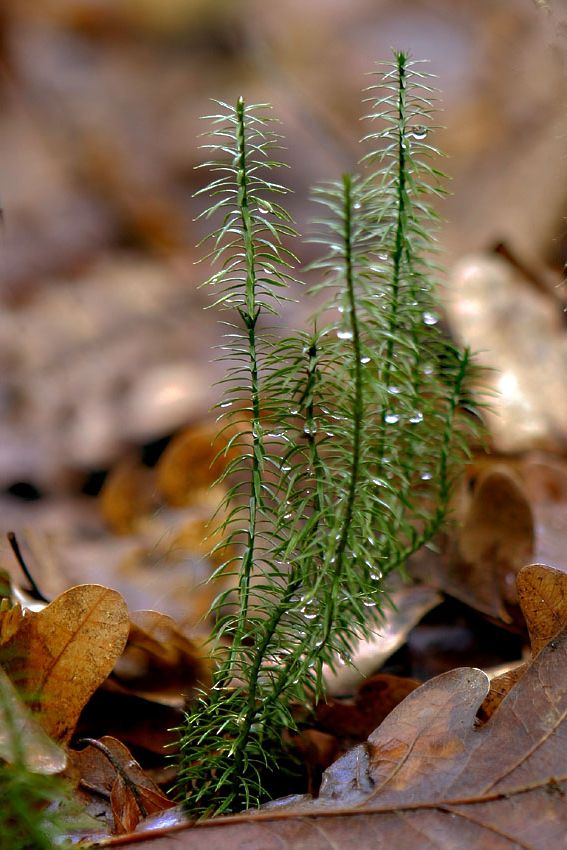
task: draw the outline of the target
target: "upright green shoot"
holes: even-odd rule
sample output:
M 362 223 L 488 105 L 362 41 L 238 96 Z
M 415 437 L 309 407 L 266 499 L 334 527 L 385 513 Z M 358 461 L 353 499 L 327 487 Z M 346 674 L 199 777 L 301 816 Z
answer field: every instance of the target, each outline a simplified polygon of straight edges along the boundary
M 234 576 L 233 587 L 223 590 L 214 602 L 216 663 L 212 689 L 190 710 L 181 738 L 180 784 L 189 810 L 216 813 L 259 804 L 266 796 L 266 776 L 277 767 L 285 729 L 295 729 L 294 706 L 310 706 L 324 694 L 323 666 L 349 660 L 355 642 L 375 629 L 385 610 L 384 578 L 436 532 L 445 516 L 455 472 L 465 453 L 472 420 L 459 415 L 463 399 L 469 404 L 470 357 L 454 349 L 439 333 L 431 254 L 435 216 L 426 199 L 442 192 L 428 136 L 432 113 L 430 80 L 400 52 L 371 89 L 370 131 L 364 142 L 372 147 L 363 160 L 364 172 L 315 189 L 314 198 L 326 211 L 318 226 L 324 255 L 316 265 L 323 277 L 314 289 L 327 291 L 328 299 L 312 330 L 277 339 L 265 330 L 265 318 L 277 313 L 296 258 L 287 246 L 296 237 L 289 216 L 276 198 L 287 191 L 271 177 L 282 164 L 271 157 L 280 142 L 265 107 L 220 104 L 221 114 L 212 117 L 211 147 L 216 157 L 207 165 L 220 175 L 207 188 L 213 204 L 202 216 L 220 215 L 209 256 L 219 268 L 207 282 L 218 291 L 214 303 L 231 312 L 224 355 L 229 362 L 225 396 L 220 405 L 221 427 L 230 429 L 229 451 L 239 450 L 223 476 L 230 485 L 221 516 L 227 552 L 237 551 L 218 569 L 216 576 Z

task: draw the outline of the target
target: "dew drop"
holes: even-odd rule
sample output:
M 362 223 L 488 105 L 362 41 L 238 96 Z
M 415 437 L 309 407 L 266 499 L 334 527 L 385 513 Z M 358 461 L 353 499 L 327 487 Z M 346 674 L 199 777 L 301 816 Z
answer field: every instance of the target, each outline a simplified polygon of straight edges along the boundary
M 423 320 L 425 324 L 431 326 L 437 324 L 440 318 L 435 314 L 430 312 L 423 312 Z
M 370 608 L 371 608 L 376 606 L 376 602 L 373 600 L 364 600 L 363 603 L 364 606 Z
M 381 581 L 383 577 L 383 574 L 381 570 L 375 568 L 370 574 L 369 573 L 371 579 L 377 581 Z
M 422 422 L 424 417 L 423 418 L 423 414 L 419 411 L 417 411 L 414 415 L 410 417 L 409 422 L 413 424 L 418 424 Z
M 428 471 L 423 471 L 420 476 L 422 480 L 427 481 L 432 479 L 432 473 Z
M 357 210 L 361 208 L 361 203 L 359 202 L 355 202 L 353 205 L 353 209 Z
M 294 408 L 290 409 L 290 414 L 294 416 L 300 415 L 299 414 L 300 412 L 298 408 Z
M 310 612 L 305 611 L 304 614 L 305 619 L 309 620 L 313 620 L 317 617 L 317 613 L 316 611 Z
M 370 362 L 371 358 L 367 356 L 364 356 L 360 358 L 360 363 L 364 365 L 365 365 Z
M 397 395 L 401 393 L 401 388 L 398 386 L 393 385 L 388 387 L 388 393 Z
M 220 408 L 228 408 L 232 406 L 233 402 L 229 401 L 228 401 L 220 404 Z
M 353 339 L 353 335 L 352 331 L 348 330 L 339 330 L 341 331 L 337 331 L 337 337 L 342 340 L 351 340 Z
M 384 418 L 384 421 L 388 424 L 394 424 L 398 423 L 400 418 L 398 414 L 392 413 L 387 413 Z
M 422 140 L 426 138 L 428 130 L 427 126 L 421 125 L 417 125 L 413 128 L 413 132 L 410 134 L 417 140 Z

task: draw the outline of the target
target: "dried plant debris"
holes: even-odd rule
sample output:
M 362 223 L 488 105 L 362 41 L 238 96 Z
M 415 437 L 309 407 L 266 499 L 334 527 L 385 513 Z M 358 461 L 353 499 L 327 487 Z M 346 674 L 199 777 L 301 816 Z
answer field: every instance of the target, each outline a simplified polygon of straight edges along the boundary
M 472 850 L 547 850 L 562 843 L 567 825 L 564 729 L 567 712 L 567 633 L 564 629 L 539 650 L 538 654 L 486 723 L 478 727 L 475 717 L 489 689 L 489 678 L 479 670 L 463 668 L 441 675 L 412 692 L 369 737 L 367 743 L 352 750 L 326 770 L 318 800 L 283 800 L 269 810 L 215 819 L 155 834 L 151 844 L 152 850 L 167 850 L 174 847 L 196 850 L 218 843 L 225 847 L 295 848 L 308 846 L 314 850 L 327 850 L 335 846 L 373 848 L 410 847 L 451 849 L 464 843 Z M 523 574 L 528 582 L 538 581 L 533 573 L 546 568 L 528 568 Z

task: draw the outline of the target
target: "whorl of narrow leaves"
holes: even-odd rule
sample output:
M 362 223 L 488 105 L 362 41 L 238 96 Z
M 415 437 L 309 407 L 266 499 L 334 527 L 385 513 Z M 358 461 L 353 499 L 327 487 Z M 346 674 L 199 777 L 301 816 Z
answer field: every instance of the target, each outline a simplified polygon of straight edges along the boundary
M 273 198 L 286 190 L 270 178 L 280 164 L 269 157 L 279 141 L 264 107 L 246 107 L 241 100 L 213 118 L 212 147 L 220 157 L 208 166 L 222 175 L 207 188 L 214 204 L 202 215 L 225 214 L 213 235 L 210 256 L 220 267 L 207 282 L 217 288 L 215 303 L 233 311 L 224 352 L 230 362 L 220 417 L 232 431 L 229 449 L 241 449 L 224 475 L 231 484 L 224 510 L 225 545 L 239 552 L 217 571 L 235 576 L 236 592 L 222 591 L 214 605 L 218 663 L 212 690 L 198 701 L 182 730 L 180 784 L 192 812 L 220 812 L 257 804 L 265 797 L 266 768 L 273 769 L 282 750 L 282 731 L 294 727 L 292 705 L 311 703 L 323 693 L 322 665 L 348 659 L 354 642 L 375 627 L 384 605 L 383 578 L 436 532 L 445 515 L 456 463 L 466 451 L 467 431 L 456 414 L 468 404 L 469 357 L 448 346 L 439 333 L 430 267 L 431 227 L 436 218 L 424 199 L 438 189 L 438 173 L 427 158 L 435 152 L 427 143 L 431 91 L 424 76 L 399 53 L 372 98 L 371 152 L 365 159 L 366 172 L 317 189 L 314 198 L 327 209 L 320 239 L 326 251 L 318 265 L 330 296 L 325 314 L 340 317 L 310 332 L 275 341 L 259 330 L 261 315 L 276 312 L 294 257 L 282 243 L 295 235 L 286 212 Z

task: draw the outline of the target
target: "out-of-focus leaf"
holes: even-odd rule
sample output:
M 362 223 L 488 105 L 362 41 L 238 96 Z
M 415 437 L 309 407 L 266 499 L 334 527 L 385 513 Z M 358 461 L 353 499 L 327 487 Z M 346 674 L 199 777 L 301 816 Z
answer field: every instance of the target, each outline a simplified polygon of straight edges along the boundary
M 327 692 L 331 695 L 343 695 L 352 694 L 363 679 L 378 670 L 391 655 L 404 644 L 409 632 L 427 613 L 442 601 L 441 597 L 433 588 L 418 585 L 393 591 L 389 595 L 394 607 L 388 608 L 383 619 L 372 638 L 360 642 L 353 655 L 352 666 L 341 666 L 338 662 L 334 671 L 325 667 L 325 677 L 327 684 Z
M 183 634 L 176 622 L 170 617 L 155 611 L 140 611 L 131 613 L 130 632 L 125 650 L 114 669 L 114 678 L 131 693 L 150 699 L 182 708 L 197 685 L 203 686 L 209 678 L 205 655 L 198 645 Z
M 20 696 L 4 671 L 0 667 L 0 759 L 12 763 L 20 757 L 28 770 L 38 773 L 55 774 L 64 770 L 67 761 L 65 751 L 50 738 L 38 722 L 27 709 Z
M 521 567 L 532 562 L 535 545 L 535 532 L 533 515 L 529 500 L 517 476 L 508 467 L 496 466 L 480 473 L 470 503 L 465 512 L 462 525 L 448 550 L 440 556 L 421 553 L 413 559 L 411 571 L 415 575 L 489 616 L 511 622 L 517 609 L 516 576 Z
M 132 533 L 136 529 L 140 522 L 150 511 L 153 505 L 152 493 L 153 475 L 152 471 L 131 459 L 125 459 L 113 468 L 105 482 L 100 497 L 100 507 L 102 515 L 113 532 L 120 535 Z
M 448 305 L 450 321 L 455 332 L 477 355 L 478 364 L 494 369 L 483 381 L 494 391 L 486 415 L 497 450 L 510 453 L 535 448 L 562 448 L 567 438 L 567 393 L 563 377 L 566 367 L 565 332 L 560 304 L 528 284 L 523 276 L 501 257 L 485 255 L 468 256 L 459 262 L 453 272 L 450 283 L 451 299 Z
M 164 500 L 172 506 L 186 506 L 200 503 L 203 490 L 207 490 L 223 472 L 234 451 L 229 449 L 226 455 L 220 451 L 226 447 L 229 437 L 226 431 L 222 439 L 217 438 L 218 426 L 207 424 L 195 426 L 184 431 L 171 441 L 161 458 L 157 468 L 157 487 Z

